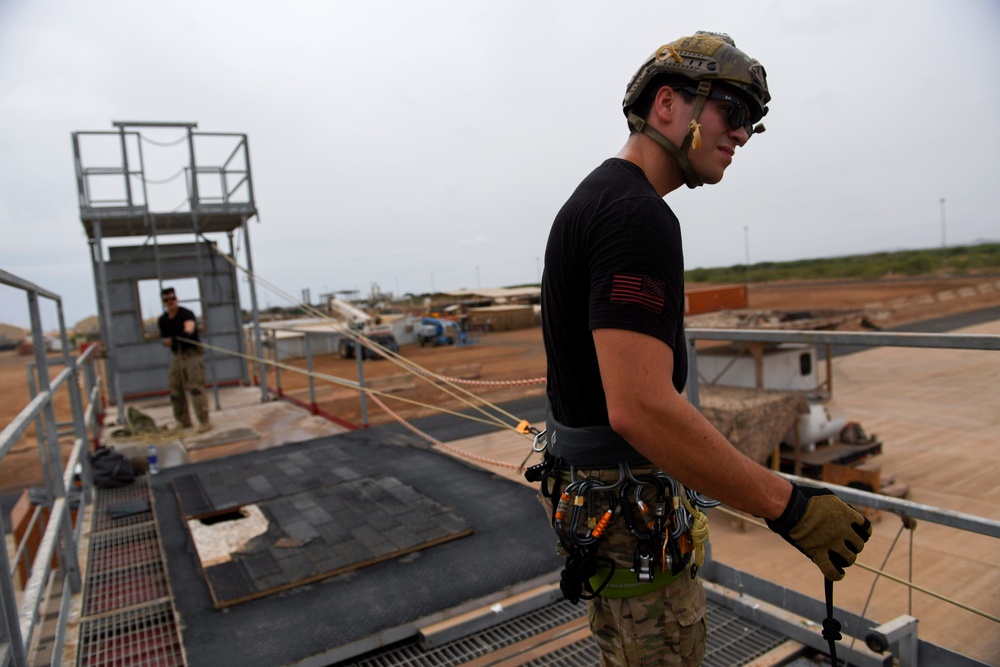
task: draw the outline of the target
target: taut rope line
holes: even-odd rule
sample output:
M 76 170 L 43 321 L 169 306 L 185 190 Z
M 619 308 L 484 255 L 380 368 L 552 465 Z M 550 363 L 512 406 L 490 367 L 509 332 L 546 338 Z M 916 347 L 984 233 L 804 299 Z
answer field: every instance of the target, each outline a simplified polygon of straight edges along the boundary
M 460 396 L 456 391 L 486 406 L 514 422 L 522 422 L 517 417 L 473 393 L 426 369 L 400 355 L 382 346 L 347 326 L 341 328 L 338 323 L 323 312 L 310 305 L 299 302 L 279 288 L 237 263 L 227 255 L 221 254 L 223 258 L 236 268 L 242 271 L 252 280 L 299 307 L 311 315 L 326 322 L 332 326 L 337 326 L 337 332 L 370 349 L 412 374 L 435 386 L 434 378 L 443 383 L 444 386 L 438 386 L 442 391 L 493 421 L 498 426 L 510 428 L 501 418 L 488 412 L 474 402 Z M 525 436 L 532 437 L 527 432 Z
M 889 573 L 856 561 L 853 566 L 860 568 L 886 578 L 935 598 L 947 603 L 951 604 L 995 622 L 1000 623 L 1000 618 L 994 615 L 930 590 L 912 582 L 907 581 Z M 765 523 L 736 512 L 728 508 L 720 506 L 719 510 L 759 527 L 767 529 Z
M 254 362 L 263 363 L 278 368 L 329 382 L 333 384 L 358 391 L 363 391 L 371 395 L 377 395 L 443 413 L 491 426 L 497 426 L 520 433 L 517 427 L 491 420 L 482 419 L 474 416 L 453 411 L 438 405 L 429 404 L 374 389 L 360 387 L 356 382 L 346 380 L 338 377 L 304 369 L 272 360 L 258 357 L 215 346 L 203 342 L 186 340 L 192 343 L 209 350 L 242 358 Z

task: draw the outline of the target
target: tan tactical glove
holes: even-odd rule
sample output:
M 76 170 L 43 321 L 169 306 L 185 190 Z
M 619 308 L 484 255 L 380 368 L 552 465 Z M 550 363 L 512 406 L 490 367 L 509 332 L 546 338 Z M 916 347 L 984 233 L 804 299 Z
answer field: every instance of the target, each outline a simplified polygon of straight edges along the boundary
M 845 568 L 853 564 L 872 533 L 870 521 L 839 498 L 830 489 L 807 486 L 800 486 L 793 483 L 792 495 L 781 516 L 776 519 L 766 521 L 770 529 L 777 533 L 811 559 L 829 580 L 838 581 L 844 577 Z

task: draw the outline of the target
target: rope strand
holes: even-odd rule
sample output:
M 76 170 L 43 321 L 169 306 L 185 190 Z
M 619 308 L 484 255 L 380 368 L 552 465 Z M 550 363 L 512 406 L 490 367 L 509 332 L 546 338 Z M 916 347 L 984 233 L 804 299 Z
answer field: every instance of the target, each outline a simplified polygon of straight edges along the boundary
M 917 584 L 902 579 L 882 570 L 864 564 L 856 561 L 853 566 L 873 573 L 910 588 L 983 617 L 994 622 L 1000 623 L 1000 618 L 994 615 L 961 602 L 930 590 Z M 765 523 L 725 507 L 721 506 L 717 508 L 723 512 L 759 527 L 768 529 Z
M 276 286 L 272 285 L 226 255 L 220 255 L 233 266 L 242 271 L 251 279 L 299 307 L 312 316 L 327 322 L 337 328 L 337 332 L 366 347 L 427 382 L 433 384 L 432 378 L 437 378 L 445 385 L 438 388 L 491 420 L 498 426 L 506 428 L 509 426 L 499 417 L 491 414 L 470 399 L 474 399 L 510 420 L 519 423 L 519 419 L 501 408 L 456 385 L 407 359 L 401 355 L 382 346 L 347 326 L 342 327 L 325 313 L 310 305 L 299 302 Z M 459 393 L 470 398 L 462 398 Z

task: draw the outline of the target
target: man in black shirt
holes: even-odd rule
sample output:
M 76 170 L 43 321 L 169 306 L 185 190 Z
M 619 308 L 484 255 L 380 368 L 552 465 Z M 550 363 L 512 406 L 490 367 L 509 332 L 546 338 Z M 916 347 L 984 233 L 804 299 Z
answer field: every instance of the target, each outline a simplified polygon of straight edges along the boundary
M 568 559 L 562 588 L 570 599 L 596 594 L 589 602 L 591 627 L 601 649 L 602 666 L 699 665 L 705 653 L 705 599 L 686 538 L 646 515 L 640 523 L 641 490 L 664 493 L 678 484 L 768 520 L 770 527 L 812 559 L 830 580 L 839 580 L 871 534 L 870 522 L 827 490 L 794 485 L 740 453 L 682 395 L 687 373 L 684 315 L 683 254 L 679 221 L 662 198 L 679 187 L 718 183 L 737 152 L 757 131 L 770 99 L 763 67 L 738 49 L 728 35 L 701 32 L 661 46 L 633 76 L 622 103 L 631 133 L 621 151 L 587 176 L 556 216 L 548 240 L 542 284 L 543 335 L 548 362 L 547 452 L 568 495 L 550 515 Z M 610 523 L 587 526 L 581 519 L 585 501 L 613 504 Z
M 192 311 L 179 305 L 174 288 L 165 288 L 160 292 L 165 311 L 158 320 L 159 333 L 164 345 L 171 349 L 172 354 L 169 376 L 170 397 L 177 428 L 192 428 L 192 423 L 187 402 L 187 393 L 191 398 L 192 406 L 199 423 L 197 432 L 205 432 L 211 429 L 206 396 L 204 392 L 204 368 L 195 315 Z

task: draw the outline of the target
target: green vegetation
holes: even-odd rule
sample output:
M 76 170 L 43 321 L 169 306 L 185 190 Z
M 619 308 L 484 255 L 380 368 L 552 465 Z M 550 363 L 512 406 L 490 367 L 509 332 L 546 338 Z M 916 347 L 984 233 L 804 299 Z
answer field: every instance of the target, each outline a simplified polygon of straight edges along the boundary
M 967 275 L 1000 271 L 1000 243 L 987 243 L 971 246 L 953 246 L 946 249 L 944 267 L 941 249 L 913 250 L 779 262 L 762 262 L 749 266 L 749 282 L 761 282 L 797 280 L 850 279 L 869 280 L 893 276 Z M 728 267 L 712 268 L 697 268 L 685 272 L 685 281 L 695 283 L 742 283 L 747 281 L 748 272 L 745 263 Z

